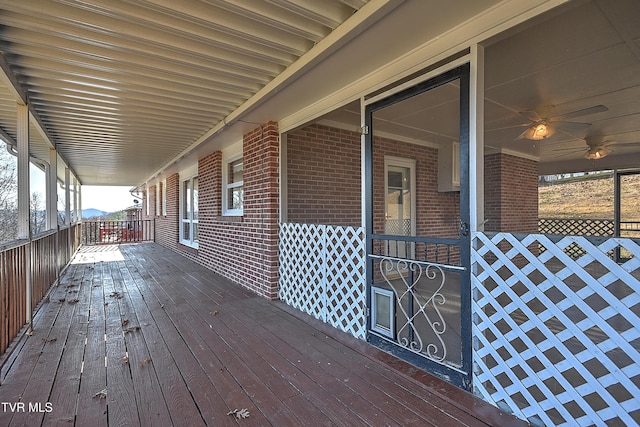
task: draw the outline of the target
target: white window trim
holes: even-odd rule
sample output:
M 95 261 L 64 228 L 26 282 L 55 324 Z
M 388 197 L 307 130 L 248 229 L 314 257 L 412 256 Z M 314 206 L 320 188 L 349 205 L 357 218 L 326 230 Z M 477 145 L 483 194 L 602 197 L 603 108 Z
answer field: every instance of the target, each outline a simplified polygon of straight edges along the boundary
M 193 239 L 192 231 L 191 235 L 189 240 L 183 238 L 184 234 L 184 223 L 188 222 L 192 225 L 198 223 L 198 220 L 193 220 L 192 218 L 186 219 L 183 218 L 184 214 L 184 183 L 198 177 L 197 172 L 196 174 L 192 174 L 185 178 L 180 180 L 179 197 L 179 242 L 183 245 L 198 249 L 198 241 Z M 193 230 L 193 225 L 190 229 L 191 231 Z
M 160 189 L 160 184 L 158 183 L 156 183 L 155 200 L 155 214 L 156 216 L 160 216 L 160 202 L 161 204 L 160 196 L 161 198 Z
M 162 182 L 162 187 L 161 208 L 161 212 L 162 216 L 166 216 L 167 214 L 167 206 L 166 208 L 167 200 L 167 182 L 165 178 Z
M 150 195 L 150 189 L 148 186 L 146 189 L 146 216 L 150 216 L 150 202 L 151 204 Z
M 230 163 L 243 158 L 242 145 L 242 140 L 222 151 L 222 216 L 243 216 L 243 209 L 228 209 L 229 204 L 228 189 L 237 186 L 244 186 L 244 180 L 240 183 L 228 184 L 228 167 Z M 244 174 L 244 160 L 243 162 L 243 176 Z

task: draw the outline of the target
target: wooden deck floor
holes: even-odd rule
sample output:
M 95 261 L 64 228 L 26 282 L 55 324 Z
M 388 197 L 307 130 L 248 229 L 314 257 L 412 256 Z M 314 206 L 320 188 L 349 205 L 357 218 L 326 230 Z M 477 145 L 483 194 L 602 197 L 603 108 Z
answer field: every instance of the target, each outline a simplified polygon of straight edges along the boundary
M 356 339 L 339 332 L 284 305 L 259 298 L 194 263 L 153 243 L 134 245 L 83 247 L 35 318 L 33 335 L 20 341 L 16 350 L 0 370 L 0 425 L 157 426 L 243 425 L 254 426 L 371 425 L 375 426 L 524 425 L 510 416 Z M 248 418 L 235 419 L 231 411 L 247 410 Z

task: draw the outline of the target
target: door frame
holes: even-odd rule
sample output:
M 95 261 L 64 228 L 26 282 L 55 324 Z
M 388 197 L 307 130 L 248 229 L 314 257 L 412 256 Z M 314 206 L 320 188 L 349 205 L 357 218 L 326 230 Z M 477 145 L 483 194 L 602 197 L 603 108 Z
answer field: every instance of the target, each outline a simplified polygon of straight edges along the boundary
M 366 243 L 366 274 L 367 334 L 367 341 L 388 351 L 465 390 L 472 390 L 472 332 L 471 309 L 471 239 L 470 224 L 471 220 L 470 203 L 470 147 L 470 64 L 467 62 L 426 80 L 385 97 L 377 97 L 364 105 L 364 196 Z M 460 228 L 459 239 L 454 241 L 459 245 L 461 265 L 464 269 L 460 279 L 461 293 L 460 298 L 461 308 L 461 351 L 462 363 L 459 369 L 447 366 L 396 347 L 372 334 L 371 301 L 371 290 L 374 276 L 372 255 L 374 236 L 374 192 L 373 175 L 374 171 L 373 152 L 373 113 L 377 111 L 442 85 L 459 79 L 460 88 L 460 139 Z

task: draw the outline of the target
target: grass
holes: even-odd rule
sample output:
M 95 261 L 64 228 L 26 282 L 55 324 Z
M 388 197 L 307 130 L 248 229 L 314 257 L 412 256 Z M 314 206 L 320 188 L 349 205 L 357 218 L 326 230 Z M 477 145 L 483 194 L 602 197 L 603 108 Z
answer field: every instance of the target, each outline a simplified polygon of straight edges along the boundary
M 552 183 L 541 185 L 539 189 L 539 218 L 574 218 L 597 219 L 614 219 L 614 181 L 612 175 L 589 176 L 557 181 Z M 640 221 L 640 175 L 623 176 L 621 188 L 622 200 L 622 221 Z

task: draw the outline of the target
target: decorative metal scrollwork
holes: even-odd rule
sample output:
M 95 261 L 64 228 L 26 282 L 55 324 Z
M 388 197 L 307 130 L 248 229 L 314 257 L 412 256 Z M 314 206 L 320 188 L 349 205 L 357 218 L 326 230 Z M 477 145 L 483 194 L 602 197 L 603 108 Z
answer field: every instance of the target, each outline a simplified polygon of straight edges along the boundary
M 438 362 L 443 362 L 447 355 L 447 347 L 442 337 L 447 332 L 447 325 L 443 316 L 441 309 L 447 302 L 446 296 L 442 293 L 446 278 L 444 271 L 439 265 L 434 264 L 389 258 L 380 258 L 380 273 L 389 288 L 393 290 L 397 306 L 402 314 L 402 318 L 397 320 L 396 340 L 398 344 L 407 349 Z M 426 321 L 435 338 L 426 343 L 425 331 L 421 331 L 417 324 L 421 320 Z M 420 289 L 425 283 L 434 284 L 428 289 Z

